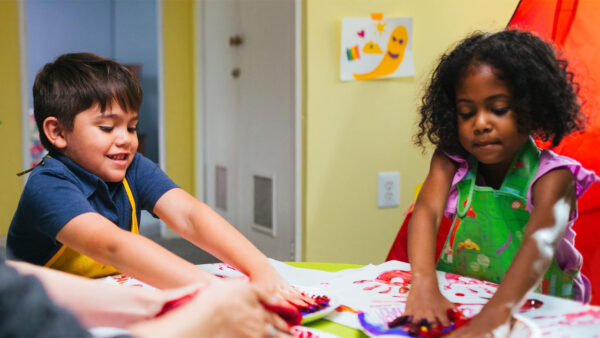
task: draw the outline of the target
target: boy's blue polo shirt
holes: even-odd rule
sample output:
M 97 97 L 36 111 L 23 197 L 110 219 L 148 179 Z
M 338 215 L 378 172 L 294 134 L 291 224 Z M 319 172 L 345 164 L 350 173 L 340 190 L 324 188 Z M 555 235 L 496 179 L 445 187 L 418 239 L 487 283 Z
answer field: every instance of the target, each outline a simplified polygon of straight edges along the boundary
M 52 151 L 50 157 L 46 157 L 30 174 L 8 232 L 7 248 L 12 258 L 40 265 L 45 264 L 63 245 L 55 239 L 57 234 L 72 218 L 87 212 L 96 212 L 102 215 L 121 228 L 130 231 L 132 207 L 122 182 L 108 183 L 84 169 L 67 157 Z M 126 173 L 126 178 L 130 186 L 136 205 L 137 220 L 140 220 L 141 209 L 151 212 L 156 202 L 163 194 L 177 186 L 157 165 L 137 152 Z

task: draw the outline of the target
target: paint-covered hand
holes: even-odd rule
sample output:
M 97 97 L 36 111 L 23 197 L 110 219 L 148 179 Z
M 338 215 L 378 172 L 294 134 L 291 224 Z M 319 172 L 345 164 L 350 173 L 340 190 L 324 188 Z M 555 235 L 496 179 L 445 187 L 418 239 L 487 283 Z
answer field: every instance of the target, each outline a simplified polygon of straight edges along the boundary
M 452 332 L 447 337 L 457 338 L 458 337 L 464 338 L 477 337 L 508 337 L 510 332 L 510 311 L 489 310 L 489 307 L 483 309 L 479 314 L 469 320 L 468 324 Z
M 299 290 L 288 283 L 273 269 L 272 270 L 250 277 L 251 282 L 264 292 L 268 294 L 273 295 L 279 299 L 279 306 L 286 306 L 291 304 L 298 308 L 303 308 L 309 305 L 315 305 L 316 303 L 309 297 L 303 294 Z
M 291 337 L 288 326 L 283 319 L 276 314 L 266 310 L 263 304 L 273 304 L 273 297 L 246 281 L 236 279 L 232 280 L 216 280 L 205 286 L 202 290 L 185 304 L 150 321 L 132 327 L 133 336 L 148 337 L 287 337 Z
M 432 324 L 436 324 L 439 323 L 444 326 L 449 325 L 451 320 L 448 316 L 448 309 L 456 310 L 456 306 L 445 298 L 441 293 L 437 284 L 429 283 L 415 283 L 413 281 L 407 300 L 406 307 L 403 315 L 408 316 L 411 322 L 416 324 L 420 323 L 423 319 Z

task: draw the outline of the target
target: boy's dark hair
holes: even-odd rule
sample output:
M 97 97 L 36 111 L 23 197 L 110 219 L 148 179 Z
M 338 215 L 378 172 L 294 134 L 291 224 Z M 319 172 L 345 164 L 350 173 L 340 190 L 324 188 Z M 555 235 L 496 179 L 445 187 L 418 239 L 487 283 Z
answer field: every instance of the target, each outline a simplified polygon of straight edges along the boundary
M 53 116 L 68 130 L 72 130 L 75 118 L 77 114 L 97 104 L 103 112 L 115 102 L 125 111 L 138 111 L 142 101 L 143 94 L 138 80 L 126 67 L 113 60 L 91 53 L 72 53 L 61 55 L 53 62 L 47 64 L 37 73 L 33 88 L 34 114 L 42 145 L 49 150 L 56 150 L 47 138 L 43 130 L 43 123 L 46 118 Z
M 530 33 L 517 30 L 507 30 L 491 34 L 478 32 L 461 41 L 452 51 L 442 56 L 423 97 L 420 109 L 421 118 L 418 132 L 415 136 L 415 143 L 423 148 L 423 138 L 426 134 L 428 140 L 442 150 L 450 153 L 461 154 L 465 152 L 458 140 L 458 132 L 455 93 L 456 86 L 471 65 L 486 64 L 494 68 L 495 75 L 507 83 L 512 97 L 511 107 L 516 114 L 519 130 L 530 133 L 544 141 L 551 141 L 551 147 L 558 145 L 563 137 L 574 131 L 583 129 L 585 116 L 580 112 L 580 104 L 577 97 L 578 85 L 573 82 L 573 73 L 567 71 L 568 61 L 557 58 L 555 49 L 540 38 Z

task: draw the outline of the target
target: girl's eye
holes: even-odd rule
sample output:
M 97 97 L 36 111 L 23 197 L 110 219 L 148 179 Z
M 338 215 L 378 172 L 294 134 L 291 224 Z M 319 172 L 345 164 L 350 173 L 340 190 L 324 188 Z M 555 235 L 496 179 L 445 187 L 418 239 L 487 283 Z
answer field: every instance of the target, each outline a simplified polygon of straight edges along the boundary
M 127 128 L 130 133 L 135 133 L 137 130 L 137 126 L 133 126 L 135 127 L 129 127 Z
M 113 127 L 109 126 L 99 126 L 100 130 L 104 131 L 105 132 L 111 132 L 113 129 Z
M 474 115 L 474 112 L 467 111 L 465 112 L 458 111 L 458 114 L 459 118 L 464 119 L 468 119 Z
M 492 112 L 496 115 L 503 115 L 507 113 L 510 109 L 509 107 L 503 107 L 501 108 L 496 108 L 492 109 Z

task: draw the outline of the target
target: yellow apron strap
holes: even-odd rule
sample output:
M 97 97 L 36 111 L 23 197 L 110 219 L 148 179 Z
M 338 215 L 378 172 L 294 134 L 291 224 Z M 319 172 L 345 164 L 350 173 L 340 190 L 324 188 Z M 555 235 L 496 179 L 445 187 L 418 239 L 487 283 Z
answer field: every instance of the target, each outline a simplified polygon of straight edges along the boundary
M 114 267 L 100 263 L 91 258 L 72 249 L 64 245 L 48 260 L 48 262 L 43 266 L 88 277 L 103 277 L 120 273 Z M 130 231 L 139 235 L 139 230 L 136 211 L 135 201 L 127 180 L 124 178 L 122 182 L 126 191 L 132 210 L 131 226 Z
M 122 181 L 124 186 L 132 209 L 131 223 L 131 227 L 130 231 L 134 233 L 139 234 L 139 231 L 137 219 L 136 206 L 135 201 L 127 180 L 125 177 Z
M 52 258 L 51 257 L 45 265 L 44 263 L 44 267 L 49 267 L 53 265 L 56 261 L 63 253 L 67 248 L 65 245 L 62 245 L 60 249 L 54 254 Z

